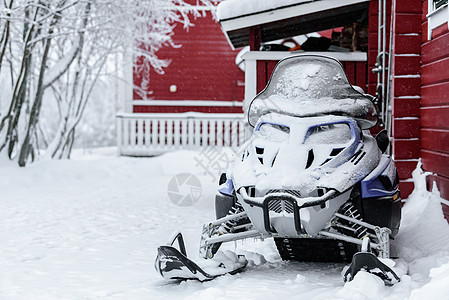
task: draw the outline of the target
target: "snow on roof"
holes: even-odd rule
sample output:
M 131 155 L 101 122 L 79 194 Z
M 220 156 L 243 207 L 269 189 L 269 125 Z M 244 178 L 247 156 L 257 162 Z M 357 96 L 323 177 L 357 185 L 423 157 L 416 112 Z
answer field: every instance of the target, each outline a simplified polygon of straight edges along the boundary
M 217 15 L 219 20 L 229 19 L 255 13 L 262 12 L 278 8 L 294 5 L 301 3 L 307 2 L 311 2 L 311 0 L 227 0 L 220 3 L 217 8 Z

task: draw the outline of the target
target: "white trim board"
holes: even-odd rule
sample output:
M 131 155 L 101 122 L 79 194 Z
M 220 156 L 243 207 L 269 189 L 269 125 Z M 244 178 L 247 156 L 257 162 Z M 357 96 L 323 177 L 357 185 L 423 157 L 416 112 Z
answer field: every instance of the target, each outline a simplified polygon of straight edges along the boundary
M 183 113 L 117 113 L 116 116 L 117 118 L 140 119 L 186 119 L 190 118 L 203 119 L 242 119 L 244 115 L 241 113 L 211 113 L 189 112 Z
M 242 107 L 242 102 L 236 101 L 218 101 L 196 100 L 133 100 L 132 103 L 133 106 L 197 106 L 220 107 Z

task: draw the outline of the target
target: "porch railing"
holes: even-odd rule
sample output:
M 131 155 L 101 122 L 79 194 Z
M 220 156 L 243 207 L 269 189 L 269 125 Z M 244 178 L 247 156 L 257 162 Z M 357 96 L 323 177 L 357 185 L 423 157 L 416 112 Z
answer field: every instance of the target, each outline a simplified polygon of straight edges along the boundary
M 170 151 L 182 149 L 198 149 L 209 146 L 223 147 L 223 146 L 236 148 L 243 144 L 244 140 L 245 132 L 243 120 L 243 114 L 219 114 L 197 113 L 163 114 L 157 114 L 137 113 L 127 114 L 123 113 L 117 115 L 118 147 L 119 155 L 146 156 L 155 155 Z

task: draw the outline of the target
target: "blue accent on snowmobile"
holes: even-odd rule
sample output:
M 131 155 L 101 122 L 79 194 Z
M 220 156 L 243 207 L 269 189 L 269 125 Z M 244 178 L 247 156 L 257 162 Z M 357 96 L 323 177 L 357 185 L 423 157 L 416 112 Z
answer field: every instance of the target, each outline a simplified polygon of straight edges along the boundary
M 398 191 L 397 187 L 393 186 L 397 170 L 395 165 L 393 161 L 389 156 L 383 155 L 378 165 L 365 179 L 361 181 L 361 190 L 362 198 L 368 198 L 388 196 L 392 196 Z M 380 175 L 391 184 L 391 188 L 387 189 L 380 179 Z
M 227 179 L 227 181 L 219 187 L 218 192 L 219 192 L 224 195 L 233 196 L 234 187 L 232 179 Z

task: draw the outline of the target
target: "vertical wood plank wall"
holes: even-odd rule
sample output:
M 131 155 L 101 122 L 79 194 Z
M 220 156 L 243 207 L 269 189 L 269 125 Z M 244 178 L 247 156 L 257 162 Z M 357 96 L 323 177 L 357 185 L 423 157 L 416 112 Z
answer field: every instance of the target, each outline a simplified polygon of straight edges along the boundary
M 433 173 L 428 179 L 428 190 L 435 182 L 444 200 L 449 200 L 449 46 L 449 32 L 447 23 L 435 28 L 429 40 L 427 32 L 428 20 L 428 0 L 411 0 L 407 1 L 395 0 L 393 5 L 395 20 L 394 26 L 393 93 L 393 126 L 394 144 L 393 149 L 401 180 L 401 192 L 406 198 L 413 188 L 413 184 L 410 179 L 412 170 L 416 167 L 417 160 L 421 157 L 424 170 Z M 446 218 L 449 219 L 449 206 L 443 205 Z
M 421 105 L 420 109 L 421 121 L 421 126 L 420 130 L 421 138 L 421 155 L 424 169 L 433 173 L 436 175 L 430 176 L 428 184 L 430 185 L 436 182 L 442 197 L 449 200 L 449 33 L 447 22 L 432 31 L 432 36 L 430 40 L 427 39 L 427 13 L 428 5 L 427 0 L 422 2 L 422 14 L 421 23 L 422 33 L 421 58 L 422 62 L 421 69 Z M 447 219 L 449 219 L 449 207 L 445 205 L 443 206 Z

